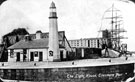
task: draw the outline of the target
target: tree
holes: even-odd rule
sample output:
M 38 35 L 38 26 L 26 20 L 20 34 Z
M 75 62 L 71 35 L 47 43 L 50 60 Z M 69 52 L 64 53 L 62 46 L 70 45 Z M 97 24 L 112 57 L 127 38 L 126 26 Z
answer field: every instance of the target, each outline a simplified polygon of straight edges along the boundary
M 8 59 L 8 49 L 7 48 L 12 45 L 21 40 L 22 39 L 23 39 L 24 36 L 28 34 L 29 34 L 27 30 L 24 28 L 18 28 L 16 29 L 15 29 L 12 31 L 4 35 L 2 38 L 3 42 L 2 40 L 3 47 L 2 45 L 2 51 L 1 52 L 3 53 L 0 53 L 0 62 L 6 62 Z M 20 38 L 21 36 L 22 38 Z
M 9 41 L 6 42 L 10 42 L 6 44 L 11 44 L 11 45 L 7 45 L 7 47 L 8 47 L 19 41 L 24 38 L 23 37 L 23 36 L 29 34 L 27 30 L 24 28 L 18 28 L 16 29 L 15 29 L 12 31 L 6 34 L 2 37 L 2 41 L 3 39 L 2 43 L 6 43 L 5 42 L 4 40 L 8 38 Z M 22 38 L 20 38 L 21 36 Z
M 11 36 L 24 35 L 29 34 L 27 30 L 24 28 L 19 28 L 15 29 L 11 32 L 8 33 L 3 36 L 3 38 L 10 36 Z

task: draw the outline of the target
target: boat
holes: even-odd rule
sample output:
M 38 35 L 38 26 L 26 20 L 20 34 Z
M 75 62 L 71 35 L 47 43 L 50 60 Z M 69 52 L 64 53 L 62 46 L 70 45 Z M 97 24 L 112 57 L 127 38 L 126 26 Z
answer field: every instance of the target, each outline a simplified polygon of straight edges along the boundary
M 103 55 L 95 58 L 91 57 L 89 58 L 85 58 L 88 56 L 85 56 L 85 52 L 83 52 L 84 56 L 81 55 L 81 58 L 76 58 L 76 55 L 69 44 L 67 40 L 63 31 L 62 32 L 58 32 L 57 19 L 56 7 L 54 2 L 52 2 L 50 7 L 49 26 L 49 33 L 42 33 L 41 31 L 37 31 L 36 34 L 26 35 L 23 40 L 20 41 L 9 47 L 8 48 L 8 62 L 1 62 L 0 65 L 0 80 L 4 82 L 118 82 L 125 81 L 129 78 L 134 78 L 134 70 L 135 56 L 130 54 L 126 52 L 126 49 L 122 47 L 123 51 L 119 51 L 120 48 L 116 48 L 120 46 L 119 45 L 114 47 L 112 45 L 114 44 L 108 45 L 114 40 L 113 38 L 115 37 L 107 37 L 101 39 L 105 41 L 104 43 L 103 41 L 102 49 L 98 49 L 102 54 L 99 55 Z M 98 50 L 96 48 L 90 49 L 92 48 L 85 48 L 89 51 L 90 50 Z M 91 53 L 86 53 L 94 56 L 95 55 L 93 51 L 92 51 L 92 55 Z M 120 39 L 119 38 L 117 42 L 118 44 Z M 102 31 L 105 32 L 109 32 L 108 30 L 106 31 Z M 111 56 L 111 55 L 116 55 L 112 57 Z M 95 52 L 97 55 L 96 51 Z

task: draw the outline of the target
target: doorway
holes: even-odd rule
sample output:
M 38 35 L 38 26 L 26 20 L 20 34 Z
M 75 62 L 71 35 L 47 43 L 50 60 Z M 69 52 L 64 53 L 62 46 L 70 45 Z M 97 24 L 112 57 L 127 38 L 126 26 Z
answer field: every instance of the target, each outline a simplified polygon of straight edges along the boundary
M 60 57 L 61 61 L 65 60 L 63 58 L 63 51 L 60 51 Z
M 30 52 L 30 61 L 34 61 L 34 52 Z
M 43 61 L 43 52 L 39 52 L 39 61 Z
M 20 52 L 17 52 L 16 56 L 17 54 L 17 58 L 16 61 L 20 61 Z

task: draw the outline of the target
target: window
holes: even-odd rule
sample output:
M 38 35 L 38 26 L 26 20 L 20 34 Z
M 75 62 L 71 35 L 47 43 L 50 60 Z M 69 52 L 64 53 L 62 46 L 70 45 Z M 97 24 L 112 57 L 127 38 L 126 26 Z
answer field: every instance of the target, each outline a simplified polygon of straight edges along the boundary
M 39 61 L 43 61 L 43 52 L 39 52 Z
M 77 43 L 77 46 L 79 46 L 79 43 Z
M 49 51 L 49 56 L 53 56 L 53 51 Z
M 36 58 L 37 56 L 38 58 L 38 52 L 36 50 L 34 53 Z
M 14 52 L 14 50 L 12 48 L 10 51 L 10 57 L 13 58 Z

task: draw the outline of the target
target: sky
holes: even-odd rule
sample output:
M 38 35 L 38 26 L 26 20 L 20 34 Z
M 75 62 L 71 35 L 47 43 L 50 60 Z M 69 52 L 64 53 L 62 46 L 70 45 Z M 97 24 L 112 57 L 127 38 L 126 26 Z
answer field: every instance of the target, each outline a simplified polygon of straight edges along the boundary
M 135 22 L 135 4 L 132 2 L 124 2 L 129 0 L 53 0 L 53 1 L 55 4 L 57 9 L 58 21 L 58 30 L 61 31 L 65 31 L 65 32 L 67 39 L 71 40 L 72 39 L 89 38 L 100 37 L 99 32 L 97 32 L 101 29 L 99 28 L 104 29 L 105 26 L 104 25 L 103 17 L 105 14 L 104 12 L 108 9 L 114 4 L 115 8 L 119 9 L 121 14 L 123 18 L 123 26 L 126 31 L 127 29 L 127 31 L 124 35 L 129 38 L 125 40 L 123 40 L 123 42 L 128 44 L 128 50 L 135 51 L 135 39 L 134 34 Z M 0 37 L 7 33 L 12 31 L 14 29 L 19 27 L 22 28 L 22 27 L 27 29 L 29 33 L 34 33 L 38 30 L 40 30 L 43 32 L 48 32 L 49 30 L 49 18 L 48 20 L 49 14 L 49 8 L 52 1 L 50 0 L 6 0 L 0 7 L 0 28 L 1 32 L 0 33 Z

